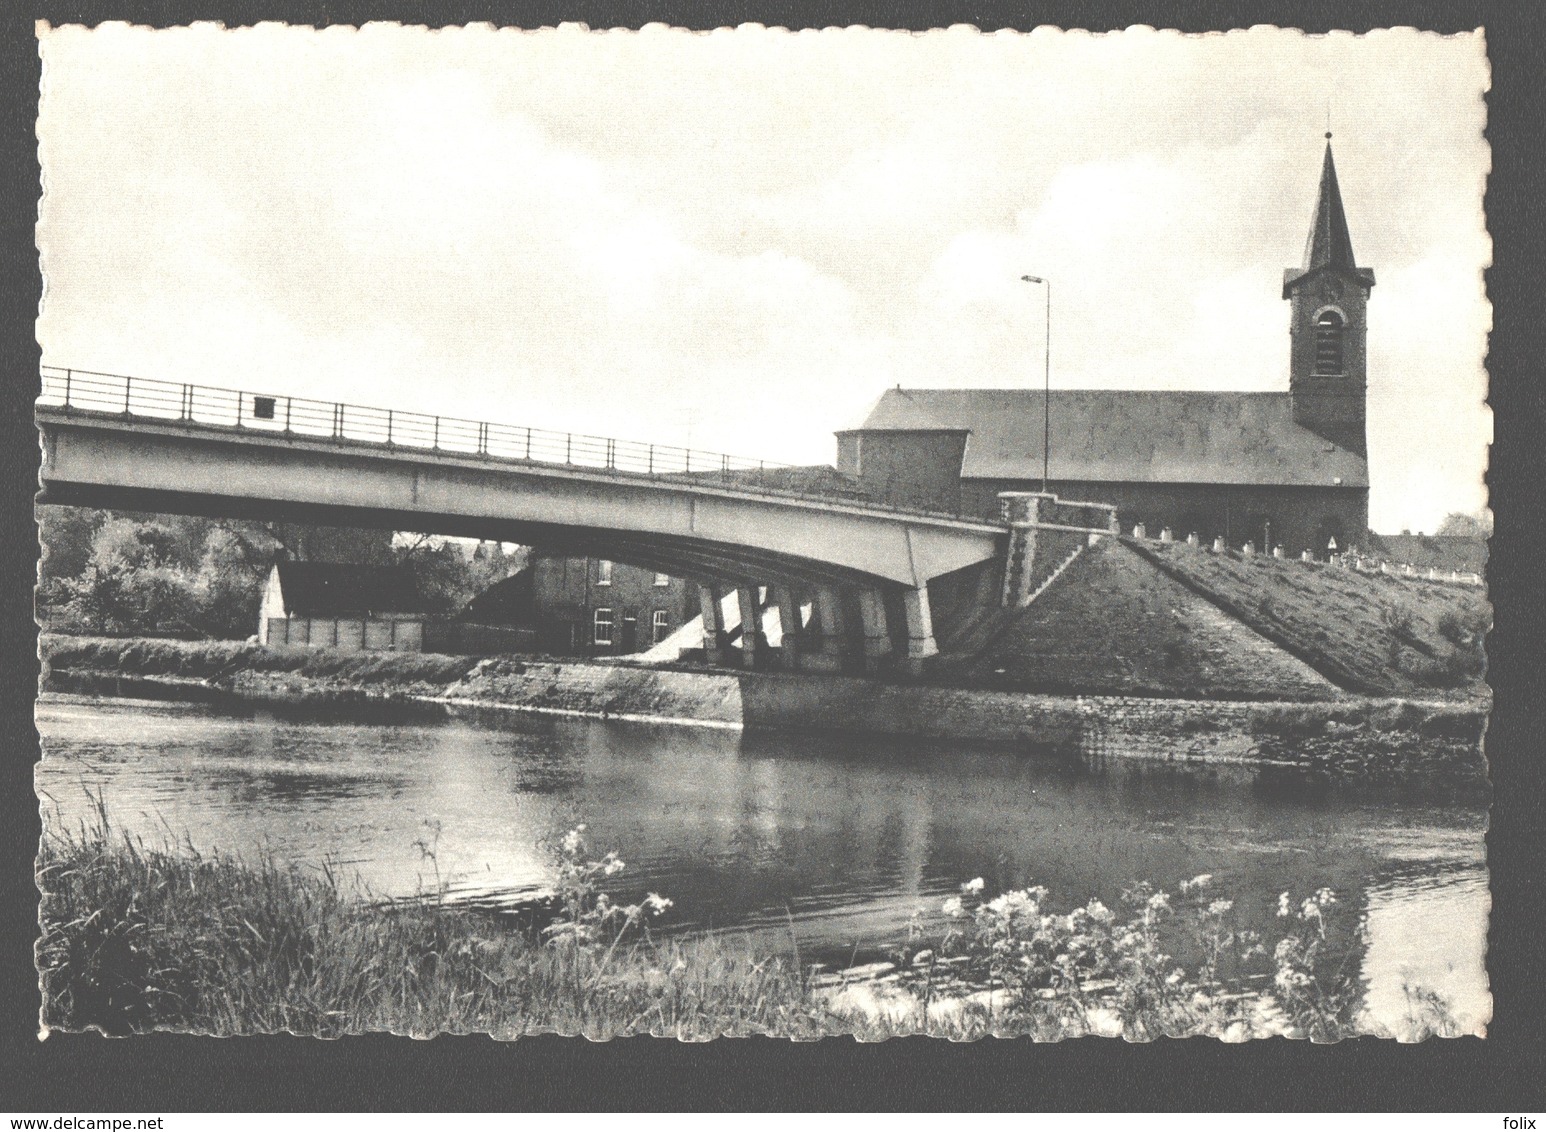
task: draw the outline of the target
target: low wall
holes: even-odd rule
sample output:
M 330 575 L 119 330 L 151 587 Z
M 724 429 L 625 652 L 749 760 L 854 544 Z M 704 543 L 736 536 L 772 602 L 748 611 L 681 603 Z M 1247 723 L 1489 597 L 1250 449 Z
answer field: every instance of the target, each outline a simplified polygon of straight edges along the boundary
M 499 658 L 481 663 L 465 680 L 447 689 L 445 698 L 452 703 L 498 705 L 532 711 L 775 730 L 795 730 L 1041 744 L 1078 742 L 1081 714 L 1074 699 L 889 684 L 851 678 L 774 673 L 691 672 L 601 665 L 529 663 Z

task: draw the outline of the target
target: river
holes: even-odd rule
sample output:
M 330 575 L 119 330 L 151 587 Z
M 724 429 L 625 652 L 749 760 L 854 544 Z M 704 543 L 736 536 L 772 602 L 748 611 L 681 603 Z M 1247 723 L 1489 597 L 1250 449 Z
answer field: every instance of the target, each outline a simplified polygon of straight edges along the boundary
M 1124 888 L 1142 880 L 1166 887 L 1203 872 L 1236 901 L 1236 916 L 1272 939 L 1279 893 L 1332 887 L 1357 925 L 1367 1002 L 1374 1017 L 1394 1022 L 1406 1011 L 1406 983 L 1439 992 L 1464 1030 L 1480 1033 L 1492 1011 L 1484 965 L 1488 909 L 1484 807 L 1392 793 L 1333 788 L 1246 769 L 1111 758 L 1094 761 L 926 743 L 772 735 L 512 715 L 498 726 L 453 720 L 371 723 L 183 704 L 48 694 L 36 711 L 45 754 L 35 776 L 46 822 L 90 820 L 91 795 L 100 795 L 116 825 L 153 842 L 174 839 L 250 857 L 265 850 L 285 861 L 343 866 L 377 897 L 399 898 L 439 889 L 451 899 L 516 912 L 546 891 L 552 871 L 549 843 L 580 821 L 596 854 L 615 849 L 628 864 L 611 889 L 627 900 L 655 891 L 673 900 L 667 922 L 676 929 L 732 928 L 837 966 L 884 955 L 919 906 L 932 916 L 963 881 L 981 876 L 990 892 L 1041 883 L 1066 904 L 1098 897 L 1114 907 Z

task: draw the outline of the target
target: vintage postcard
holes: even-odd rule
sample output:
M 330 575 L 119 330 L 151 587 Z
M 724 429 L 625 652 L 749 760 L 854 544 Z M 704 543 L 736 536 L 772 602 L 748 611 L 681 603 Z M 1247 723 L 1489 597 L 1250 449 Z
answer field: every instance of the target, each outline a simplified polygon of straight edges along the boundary
M 1114 31 L 674 30 L 111 25 L 40 27 L 39 579 L 40 1026 L 48 1031 L 347 1034 L 977 1037 L 1443 1038 L 1488 1030 L 1487 494 L 1485 35 Z

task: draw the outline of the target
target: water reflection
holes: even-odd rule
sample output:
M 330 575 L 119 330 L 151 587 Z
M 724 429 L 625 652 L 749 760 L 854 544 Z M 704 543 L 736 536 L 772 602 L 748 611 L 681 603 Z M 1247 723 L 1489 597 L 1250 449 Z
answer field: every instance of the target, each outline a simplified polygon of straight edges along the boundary
M 631 900 L 655 890 L 673 898 L 672 921 L 678 928 L 735 927 L 783 948 L 796 936 L 803 953 L 840 963 L 885 952 L 920 905 L 934 912 L 962 880 L 981 875 L 991 890 L 1042 883 L 1065 900 L 1114 902 L 1136 881 L 1168 885 L 1206 871 L 1233 897 L 1243 925 L 1274 934 L 1278 893 L 1332 886 L 1356 914 L 1371 1005 L 1400 1017 L 1403 979 L 1434 987 L 1476 1026 L 1490 1013 L 1482 962 L 1487 908 L 1482 809 L 1303 785 L 1243 768 L 1075 758 L 968 749 L 955 744 L 779 736 L 508 716 L 500 728 L 463 722 L 366 724 L 308 720 L 260 712 L 241 719 L 212 707 L 48 697 L 37 712 L 47 756 L 37 771 L 38 787 L 72 825 L 86 812 L 85 786 L 101 793 L 116 821 L 151 838 L 170 828 L 199 846 L 250 854 L 263 847 L 288 860 L 347 864 L 376 895 L 400 898 L 442 882 L 454 898 L 517 909 L 546 888 L 551 872 L 547 840 L 582 820 L 597 851 L 616 849 L 628 863 L 614 894 Z

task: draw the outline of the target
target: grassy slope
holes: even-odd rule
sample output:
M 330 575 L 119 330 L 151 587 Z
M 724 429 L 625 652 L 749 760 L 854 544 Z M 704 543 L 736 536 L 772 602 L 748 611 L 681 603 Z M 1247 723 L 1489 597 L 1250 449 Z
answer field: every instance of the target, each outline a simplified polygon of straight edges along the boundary
M 1048 691 L 1265 699 L 1325 700 L 1341 694 L 1323 676 L 1247 628 L 1124 545 L 1106 541 L 1084 552 L 1029 608 L 1013 613 L 974 655 L 944 658 L 941 667 L 950 677 L 979 686 Z
M 1490 622 L 1490 609 L 1481 593 L 1474 589 L 1361 573 L 1328 565 L 1255 556 L 1247 558 L 1234 551 L 1218 554 L 1185 545 L 1130 542 L 1136 551 L 1168 573 L 1347 689 L 1378 695 L 1473 695 L 1483 690 L 1479 676 L 1464 661 L 1477 650 L 1459 645 L 1441 630 L 1447 617 L 1483 626 Z

